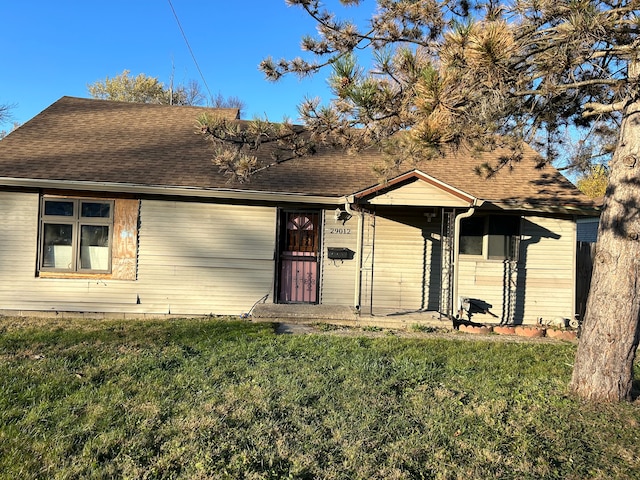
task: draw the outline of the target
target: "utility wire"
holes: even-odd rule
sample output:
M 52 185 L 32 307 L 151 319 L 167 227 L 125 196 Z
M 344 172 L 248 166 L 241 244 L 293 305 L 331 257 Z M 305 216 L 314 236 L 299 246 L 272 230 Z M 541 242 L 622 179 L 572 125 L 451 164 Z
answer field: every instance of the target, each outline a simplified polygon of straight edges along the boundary
M 209 98 L 213 98 L 213 97 L 207 83 L 201 70 L 199 66 L 195 56 L 184 31 L 182 27 L 176 12 L 171 1 L 172 0 L 168 0 L 168 2 L 172 11 L 178 26 L 183 37 L 187 47 L 191 55 L 195 65 L 198 71 L 206 89 L 209 94 Z

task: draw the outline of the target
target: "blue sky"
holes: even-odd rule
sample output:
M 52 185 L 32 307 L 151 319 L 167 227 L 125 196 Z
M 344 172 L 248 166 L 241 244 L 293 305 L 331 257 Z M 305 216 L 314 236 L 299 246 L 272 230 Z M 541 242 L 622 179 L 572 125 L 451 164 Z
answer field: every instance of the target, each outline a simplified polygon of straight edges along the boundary
M 325 73 L 309 79 L 299 80 L 293 76 L 276 83 L 268 82 L 258 68 L 259 61 L 268 56 L 291 58 L 302 55 L 299 45 L 303 35 L 316 33 L 314 23 L 302 9 L 286 6 L 284 0 L 215 0 L 211 1 L 169 0 L 111 0 L 103 3 L 89 0 L 28 1 L 0 0 L 0 44 L 3 52 L 0 79 L 0 104 L 16 105 L 11 112 L 13 121 L 24 123 L 62 96 L 89 97 L 87 85 L 122 73 L 125 69 L 134 74 L 142 73 L 158 78 L 168 86 L 173 71 L 174 82 L 178 84 L 196 80 L 205 92 L 205 81 L 213 95 L 236 96 L 246 104 L 243 119 L 266 115 L 270 120 L 279 121 L 286 117 L 297 121 L 297 105 L 306 96 L 329 99 Z M 200 75 L 172 12 L 172 3 L 204 78 Z M 0 125 L 0 131 L 11 125 Z

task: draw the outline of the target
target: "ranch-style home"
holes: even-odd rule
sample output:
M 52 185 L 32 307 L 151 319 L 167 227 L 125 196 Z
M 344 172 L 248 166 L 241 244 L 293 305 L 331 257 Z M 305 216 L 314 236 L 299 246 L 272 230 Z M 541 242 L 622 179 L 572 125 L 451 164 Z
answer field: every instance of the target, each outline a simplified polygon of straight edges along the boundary
M 407 168 L 382 182 L 372 169 L 382 158 L 372 151 L 350 156 L 331 147 L 320 147 L 315 154 L 279 163 L 257 173 L 246 183 L 233 182 L 214 165 L 211 145 L 196 132 L 197 117 L 211 109 L 127 103 L 63 97 L 0 141 L 0 313 L 11 314 L 43 312 L 79 312 L 139 317 L 149 315 L 237 315 L 250 312 L 257 305 L 271 305 L 282 311 L 307 304 L 319 308 L 342 308 L 357 315 L 389 316 L 409 312 L 431 312 L 446 318 L 472 313 L 474 320 L 498 323 L 535 323 L 538 319 L 573 318 L 576 311 L 576 220 L 594 215 L 593 204 L 553 167 L 536 168 L 538 156 L 528 149 L 521 161 L 487 181 L 474 172 L 478 163 L 498 161 L 500 150 L 476 158 L 461 151 Z M 216 112 L 239 123 L 235 109 Z

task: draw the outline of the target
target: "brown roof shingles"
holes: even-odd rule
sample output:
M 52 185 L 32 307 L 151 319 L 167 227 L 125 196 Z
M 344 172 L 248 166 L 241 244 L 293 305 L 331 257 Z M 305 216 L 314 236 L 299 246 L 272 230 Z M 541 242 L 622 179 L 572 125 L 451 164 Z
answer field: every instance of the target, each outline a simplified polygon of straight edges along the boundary
M 328 147 L 319 149 L 315 155 L 283 162 L 255 174 L 247 184 L 231 184 L 212 162 L 212 152 L 208 143 L 197 131 L 197 117 L 207 109 L 200 107 L 184 107 L 128 103 L 68 97 L 63 97 L 0 142 L 0 177 L 68 181 L 118 183 L 155 186 L 245 190 L 329 196 L 349 195 L 379 183 L 371 167 L 382 159 L 376 152 L 366 152 L 352 156 Z M 528 149 L 525 158 L 511 169 L 505 169 L 492 179 L 483 180 L 473 170 L 478 163 L 496 161 L 500 152 L 492 152 L 479 159 L 459 152 L 446 157 L 423 162 L 415 168 L 462 191 L 487 201 L 557 205 L 590 205 L 590 201 L 584 196 L 553 167 L 534 168 L 537 163 L 536 154 Z M 237 110 L 217 110 L 232 120 L 236 118 Z

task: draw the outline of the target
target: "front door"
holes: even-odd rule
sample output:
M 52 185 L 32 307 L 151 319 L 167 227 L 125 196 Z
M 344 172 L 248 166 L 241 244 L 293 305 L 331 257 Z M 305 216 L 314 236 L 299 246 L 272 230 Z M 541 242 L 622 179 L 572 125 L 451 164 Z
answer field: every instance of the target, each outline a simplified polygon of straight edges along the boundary
M 282 211 L 280 222 L 279 288 L 279 303 L 317 303 L 318 295 L 318 256 L 320 237 L 319 233 L 320 215 L 319 211 Z

